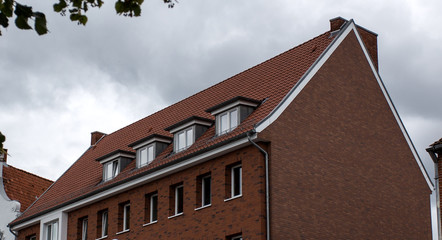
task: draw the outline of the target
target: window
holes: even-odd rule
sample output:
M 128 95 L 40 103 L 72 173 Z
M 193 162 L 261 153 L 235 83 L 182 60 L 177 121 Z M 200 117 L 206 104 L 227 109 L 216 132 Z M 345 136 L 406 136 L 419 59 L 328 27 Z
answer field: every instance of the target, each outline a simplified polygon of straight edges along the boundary
M 78 219 L 78 228 L 77 226 L 78 235 L 77 239 L 86 240 L 88 239 L 88 234 L 87 236 L 88 228 L 88 219 L 87 217 L 83 217 Z
M 119 216 L 120 214 L 119 221 L 119 229 L 122 231 L 128 231 L 130 228 L 130 204 L 131 203 L 127 202 L 119 205 Z
M 198 177 L 197 178 L 197 189 L 198 187 L 197 194 L 197 205 L 198 207 L 202 207 L 209 206 L 211 203 L 211 176 L 209 172 L 208 174 L 202 175 Z
M 108 213 L 107 209 L 99 212 L 98 211 L 97 222 L 97 237 L 99 238 L 106 237 L 108 234 Z
M 242 195 L 242 169 L 241 165 L 237 165 L 239 166 L 232 167 L 231 174 L 231 181 L 232 197 L 234 197 Z
M 158 219 L 158 196 L 157 192 L 152 192 L 154 193 L 147 194 L 145 199 L 145 222 L 149 223 L 153 223 L 157 221 Z
M 183 200 L 184 194 L 183 190 L 183 186 L 181 183 L 180 185 L 176 185 L 171 187 L 171 196 L 172 194 L 170 205 L 171 206 L 170 208 L 171 210 L 170 215 L 175 216 L 175 215 L 179 215 L 183 213 L 183 207 L 184 205 Z
M 119 161 L 117 160 L 113 160 L 115 161 L 112 161 L 105 163 L 103 167 L 104 167 L 104 172 L 103 170 L 104 178 L 103 176 L 104 181 L 108 181 L 108 180 L 112 179 L 117 176 L 120 170 L 119 165 Z
M 194 143 L 194 132 L 193 127 L 189 127 L 191 128 L 188 128 L 175 134 L 175 152 L 179 152 L 186 149 Z
M 57 240 L 58 238 L 58 221 L 56 221 L 49 223 L 45 224 L 45 230 L 44 239 L 47 240 Z
M 24 239 L 28 240 L 36 240 L 36 235 L 34 234 L 35 235 L 28 236 Z M 0 237 L 1 237 L 1 233 L 0 232 Z M 0 238 L 1 239 L 3 238 Z
M 217 134 L 220 135 L 231 131 L 237 127 L 238 125 L 238 112 L 239 112 L 237 108 L 233 109 L 225 112 L 218 115 L 218 120 L 217 118 L 218 125 L 218 129 Z
M 226 198 L 229 198 L 227 199 L 238 197 L 242 195 L 242 168 L 241 164 L 235 164 L 226 167 Z
M 154 145 L 152 144 L 147 146 L 141 148 L 137 150 L 137 157 L 138 163 L 137 161 L 137 166 L 140 167 L 147 165 L 154 160 Z
M 242 240 L 242 236 L 240 235 L 234 235 L 236 236 L 229 237 L 228 240 Z

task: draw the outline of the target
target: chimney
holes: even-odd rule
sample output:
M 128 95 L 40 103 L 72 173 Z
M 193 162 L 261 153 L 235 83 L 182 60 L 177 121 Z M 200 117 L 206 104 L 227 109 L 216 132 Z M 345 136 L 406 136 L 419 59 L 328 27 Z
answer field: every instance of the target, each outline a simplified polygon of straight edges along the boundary
M 7 160 L 7 156 L 8 156 L 7 152 L 8 150 L 6 149 L 2 149 L 5 151 L 2 153 L 0 153 L 0 162 L 5 162 L 6 164 Z
M 91 133 L 91 146 L 95 145 L 104 135 L 105 135 L 107 134 L 97 131 L 95 131 Z
M 376 69 L 378 72 L 378 61 L 377 40 L 377 34 L 358 25 L 356 25 L 359 34 L 361 38 Z M 335 17 L 337 18 L 330 19 L 330 32 L 334 32 L 335 31 L 340 30 L 343 25 L 349 21 L 341 17 Z

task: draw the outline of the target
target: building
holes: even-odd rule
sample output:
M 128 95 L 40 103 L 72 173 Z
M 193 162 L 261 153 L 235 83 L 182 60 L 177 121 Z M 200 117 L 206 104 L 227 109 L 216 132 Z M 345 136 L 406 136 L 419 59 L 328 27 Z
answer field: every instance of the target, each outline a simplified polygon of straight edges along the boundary
M 54 184 L 35 204 L 9 225 L 21 239 L 231 239 L 431 239 L 430 196 L 432 184 L 378 74 L 377 34 L 339 17 L 330 21 L 330 30 L 294 48 L 110 134 L 92 132 L 90 147 Z
M 15 237 L 6 225 L 10 222 L 16 218 L 30 206 L 53 182 L 33 174 L 7 164 L 7 153 L 0 155 L 0 232 L 0 240 L 10 240 L 15 239 Z
M 437 215 L 437 219 L 438 239 L 442 239 L 441 230 L 441 222 L 440 201 L 441 195 L 440 197 L 441 192 L 440 181 L 440 175 L 442 171 L 442 138 L 430 145 L 426 150 L 428 152 L 434 163 L 435 175 L 435 183 L 436 201 Z

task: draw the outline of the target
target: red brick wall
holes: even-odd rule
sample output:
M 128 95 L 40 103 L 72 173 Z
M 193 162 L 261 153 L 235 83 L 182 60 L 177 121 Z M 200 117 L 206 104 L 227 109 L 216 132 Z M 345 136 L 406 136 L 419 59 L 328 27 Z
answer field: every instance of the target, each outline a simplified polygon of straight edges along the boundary
M 431 239 L 430 206 L 430 190 L 378 85 L 354 34 L 350 33 L 334 53 L 281 116 L 259 136 L 271 142 L 270 177 L 271 192 L 271 234 L 273 239 Z
M 68 239 L 77 239 L 78 225 L 78 219 L 88 215 L 88 234 L 91 239 L 97 238 L 96 228 L 97 222 L 97 212 L 107 208 L 109 212 L 109 235 L 107 239 L 197 239 L 225 239 L 226 236 L 242 232 L 244 239 L 265 239 L 265 207 L 264 202 L 265 196 L 264 186 L 265 182 L 264 173 L 264 160 L 262 154 L 255 148 L 250 146 L 233 152 L 226 155 L 150 183 L 69 213 L 68 228 Z M 225 202 L 225 167 L 236 162 L 241 162 L 243 170 L 243 197 Z M 197 206 L 196 191 L 197 177 L 211 171 L 212 181 L 212 206 L 196 211 Z M 169 186 L 183 181 L 184 187 L 184 214 L 173 218 L 169 220 Z M 147 226 L 143 227 L 144 221 L 145 195 L 158 190 L 158 222 Z M 122 229 L 118 229 L 118 204 L 130 201 L 131 207 L 131 224 L 129 232 L 116 235 Z
M 18 238 L 17 236 L 16 240 L 27 240 L 27 237 L 29 237 L 33 235 L 36 235 L 36 239 L 39 240 L 40 230 L 40 224 L 36 224 L 22 230 L 21 229 L 18 233 Z

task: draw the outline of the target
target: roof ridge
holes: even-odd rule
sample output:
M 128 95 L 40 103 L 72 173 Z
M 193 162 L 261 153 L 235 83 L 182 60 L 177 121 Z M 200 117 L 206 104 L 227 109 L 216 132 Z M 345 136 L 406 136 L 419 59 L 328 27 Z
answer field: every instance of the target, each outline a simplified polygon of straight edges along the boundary
M 17 170 L 27 174 L 30 175 L 34 176 L 46 181 L 53 183 L 54 181 L 51 180 L 40 176 L 35 174 L 19 168 L 13 166 L 8 164 L 5 165 L 6 167 L 10 167 Z
M 206 91 L 219 85 L 245 72 L 250 71 L 255 68 L 280 56 L 281 55 L 286 54 L 286 53 L 304 45 L 316 39 L 321 37 L 325 34 L 330 33 L 330 31 L 327 31 L 314 37 L 308 40 L 285 51 L 274 56 L 259 63 L 248 68 L 217 83 L 195 93 L 189 96 L 163 108 L 134 122 L 119 129 L 109 134 L 108 134 L 104 136 L 109 136 L 116 133 L 121 131 L 144 120 L 145 119 L 150 117 L 160 112 L 166 111 L 168 109 L 186 100 L 195 96 L 196 95 Z

